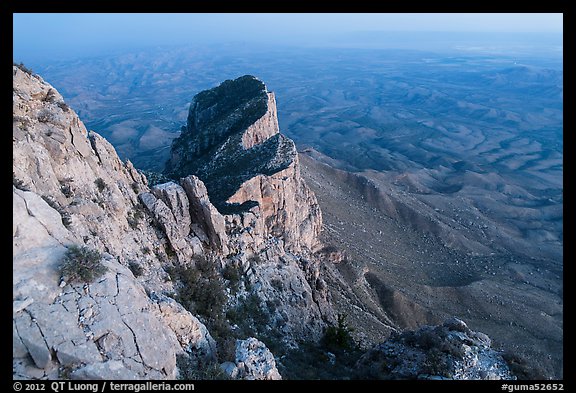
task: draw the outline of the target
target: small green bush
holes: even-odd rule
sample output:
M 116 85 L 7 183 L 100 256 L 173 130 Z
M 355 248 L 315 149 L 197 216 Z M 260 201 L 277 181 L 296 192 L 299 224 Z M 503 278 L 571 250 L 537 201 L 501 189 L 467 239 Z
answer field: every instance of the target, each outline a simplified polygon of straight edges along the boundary
M 138 226 L 141 220 L 145 218 L 145 211 L 142 205 L 139 204 L 135 206 L 131 208 L 131 209 L 128 213 L 127 221 L 129 225 L 132 229 L 136 229 Z
M 229 281 L 231 290 L 234 292 L 237 292 L 239 288 L 239 284 L 241 280 L 242 274 L 241 269 L 239 265 L 235 263 L 230 263 L 225 266 L 222 272 L 223 278 Z
M 205 324 L 216 342 L 220 361 L 231 360 L 223 357 L 228 355 L 227 345 L 230 344 L 225 340 L 233 335 L 230 325 L 226 319 L 226 305 L 228 298 L 224 281 L 217 269 L 214 262 L 203 258 L 196 258 L 194 267 L 174 267 L 165 269 L 172 279 L 178 281 L 176 300 L 192 313 L 198 315 Z
M 178 275 L 183 285 L 179 291 L 180 303 L 190 311 L 204 316 L 210 318 L 215 318 L 223 313 L 224 308 L 227 298 L 224 285 L 213 269 L 201 267 L 197 264 L 197 269 L 192 268 L 188 269 L 181 269 Z M 203 260 L 200 264 L 204 263 Z
M 105 190 L 108 186 L 107 185 L 102 178 L 98 178 L 93 182 L 95 183 L 97 187 L 99 192 L 101 192 Z
M 219 364 L 215 362 L 205 363 L 200 363 L 186 354 L 178 354 L 176 357 L 176 361 L 179 372 L 178 379 L 183 380 L 228 380 L 230 379 L 226 373 L 221 369 Z
M 348 326 L 346 322 L 346 314 L 339 314 L 337 318 L 337 325 L 335 326 L 333 325 L 328 327 L 325 332 L 323 339 L 323 343 L 326 348 L 330 350 L 347 349 L 352 349 L 355 343 L 350 333 L 354 330 Z
M 106 266 L 102 265 L 101 261 L 102 255 L 96 250 L 92 250 L 84 246 L 73 245 L 68 248 L 60 266 L 60 272 L 66 281 L 71 282 L 84 282 L 89 283 L 100 277 L 108 270 Z

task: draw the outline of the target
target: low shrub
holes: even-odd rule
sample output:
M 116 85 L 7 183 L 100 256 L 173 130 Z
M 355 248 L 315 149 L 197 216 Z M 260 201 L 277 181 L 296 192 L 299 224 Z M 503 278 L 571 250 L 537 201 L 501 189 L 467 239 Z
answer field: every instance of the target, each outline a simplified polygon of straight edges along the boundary
M 31 69 L 27 67 L 21 62 L 18 64 L 14 62 L 13 61 L 13 65 L 17 67 L 24 72 L 29 75 L 33 75 L 34 74 L 32 70 Z
M 97 251 L 84 246 L 73 245 L 68 248 L 60 266 L 60 272 L 66 282 L 82 282 L 89 283 L 102 276 L 108 269 L 101 263 L 102 255 Z
M 94 182 L 97 187 L 99 192 L 103 192 L 108 186 L 102 178 L 97 178 Z
M 129 225 L 132 229 L 136 229 L 138 226 L 140 222 L 145 216 L 145 210 L 142 205 L 139 204 L 135 206 L 131 208 L 131 209 L 128 213 L 127 221 Z
M 240 282 L 242 275 L 241 269 L 239 265 L 235 263 L 231 262 L 226 265 L 222 272 L 223 278 L 229 281 L 231 290 L 234 292 L 238 292 Z
M 38 114 L 38 116 L 37 118 L 39 122 L 45 123 L 49 123 L 54 121 L 54 116 L 52 112 L 46 109 L 42 109 Z
M 351 349 L 355 346 L 355 343 L 351 333 L 354 330 L 348 326 L 346 322 L 346 314 L 339 314 L 337 318 L 337 325 L 328 326 L 326 330 L 322 341 L 324 345 L 328 350 Z
M 219 364 L 215 362 L 207 363 L 200 363 L 193 358 L 185 354 L 178 354 L 176 357 L 176 363 L 179 370 L 179 374 L 178 379 L 183 380 L 226 380 L 230 379 L 226 373 L 221 369 Z
M 65 112 L 69 112 L 70 108 L 65 102 L 59 102 L 58 101 L 57 106 Z

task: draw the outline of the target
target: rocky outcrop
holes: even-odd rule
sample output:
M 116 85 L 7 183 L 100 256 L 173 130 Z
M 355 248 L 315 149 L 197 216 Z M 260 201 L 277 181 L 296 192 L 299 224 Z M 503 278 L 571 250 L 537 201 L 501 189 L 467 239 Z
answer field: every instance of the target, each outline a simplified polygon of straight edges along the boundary
M 321 223 L 321 213 L 316 198 L 301 178 L 298 157 L 294 143 L 279 132 L 274 93 L 268 92 L 262 82 L 252 76 L 245 76 L 232 81 L 226 81 L 216 88 L 199 93 L 192 101 L 187 124 L 172 146 L 172 156 L 166 167 L 166 173 L 178 180 L 188 197 L 191 222 L 200 223 L 190 230 L 211 249 L 230 258 L 242 266 L 246 281 L 252 285 L 251 293 L 257 296 L 271 321 L 270 327 L 278 330 L 287 339 L 320 339 L 326 321 L 335 320 L 325 283 L 319 276 L 319 261 L 307 256 L 317 246 Z
M 252 289 L 251 293 L 257 297 L 269 321 L 265 329 L 273 331 L 288 342 L 294 339 L 317 341 L 321 339 L 325 326 L 325 321 L 335 321 L 335 314 L 329 301 L 327 288 L 321 284 L 322 279 L 319 277 L 318 264 L 306 259 L 284 251 L 281 243 L 272 239 L 266 243 L 262 252 L 247 262 L 246 279 Z
M 244 149 L 249 149 L 264 142 L 269 138 L 277 134 L 279 129 L 275 96 L 273 92 L 267 92 L 267 96 L 266 111 L 263 116 L 258 119 L 243 132 L 242 137 L 242 145 Z
M 507 364 L 499 353 L 491 348 L 491 339 L 483 333 L 471 331 L 464 322 L 456 318 L 451 318 L 439 326 L 425 326 L 415 331 L 408 331 L 394 335 L 385 342 L 370 350 L 357 363 L 358 372 L 365 378 L 376 379 L 442 379 L 465 380 L 506 380 L 515 379 L 510 372 Z
M 276 329 L 286 342 L 297 339 L 319 339 L 326 320 L 334 319 L 326 290 L 318 276 L 318 263 L 305 256 L 314 246 L 322 218 L 315 199 L 301 179 L 294 143 L 278 133 L 274 96 L 252 77 L 243 81 L 255 88 L 229 91 L 204 108 L 205 99 L 198 99 L 189 121 L 189 131 L 203 136 L 207 128 L 215 133 L 204 137 L 195 150 L 217 154 L 210 167 L 224 168 L 237 158 L 249 166 L 238 166 L 231 184 L 236 184 L 232 201 L 219 205 L 235 207 L 224 215 L 213 202 L 218 200 L 209 189 L 215 178 L 208 177 L 207 185 L 194 174 L 149 188 L 145 177 L 128 162 L 121 162 L 111 144 L 94 132 L 88 132 L 57 91 L 40 78 L 14 66 L 13 189 L 13 306 L 14 374 L 16 378 L 173 378 L 177 376 L 176 356 L 185 352 L 194 364 L 207 364 L 216 360 L 216 345 L 204 324 L 166 294 L 174 294 L 177 288 L 165 268 L 174 265 L 193 270 L 195 260 L 209 257 L 218 270 L 230 263 L 240 263 L 245 284 L 242 296 L 254 295 L 269 318 L 266 326 L 252 326 L 253 330 Z M 95 282 L 83 284 L 62 282 L 58 268 L 70 245 L 82 245 L 102 252 L 108 272 Z M 248 354 L 241 372 L 243 378 L 277 378 L 272 369 L 263 372 Z M 236 143 L 229 161 L 220 161 L 223 137 Z M 251 348 L 269 360 L 270 353 Z M 224 116 L 222 121 L 214 123 L 213 116 Z M 229 293 L 231 304 L 239 301 Z
M 19 189 L 29 191 L 44 199 L 56 212 L 58 219 L 74 237 L 76 241 L 118 257 L 120 262 L 127 265 L 131 260 L 159 266 L 158 257 L 168 259 L 165 251 L 167 244 L 166 234 L 149 225 L 153 219 L 142 209 L 138 197 L 139 193 L 149 191 L 145 178 L 134 169 L 130 162 L 123 163 L 109 143 L 95 132 L 88 132 L 75 113 L 66 105 L 58 92 L 40 78 L 14 67 L 13 86 L 13 169 L 14 185 Z M 160 288 L 167 288 L 160 276 L 155 281 Z
M 279 132 L 274 93 L 268 92 L 262 82 L 251 76 L 246 76 L 225 82 L 216 88 L 199 93 L 193 100 L 190 109 L 187 126 L 183 128 L 181 135 L 173 142 L 171 158 L 166 166 L 166 174 L 174 178 L 196 175 L 206 186 L 211 201 L 221 214 L 232 217 L 227 218 L 227 233 L 246 230 L 243 217 L 239 219 L 232 216 L 249 214 L 254 220 L 252 237 L 260 239 L 271 236 L 283 239 L 286 248 L 296 252 L 313 249 L 318 243 L 317 237 L 321 227 L 321 214 L 316 198 L 301 178 L 297 153 L 294 143 Z
M 15 378 L 27 378 L 154 379 L 173 378 L 177 375 L 176 355 L 185 352 L 204 359 L 215 358 L 215 345 L 205 326 L 176 302 L 162 295 L 152 296 L 155 292 L 173 292 L 173 285 L 161 265 L 174 259 L 166 252 L 171 245 L 192 254 L 201 251 L 200 241 L 181 228 L 186 219 L 186 192 L 168 184 L 154 190 L 159 198 L 149 192 L 146 180 L 129 162 L 123 163 L 109 143 L 94 132 L 88 133 L 76 115 L 64 102 L 58 92 L 38 77 L 14 66 L 13 73 L 13 274 L 13 372 Z M 65 283 L 60 279 L 59 266 L 68 247 L 76 243 L 104 252 L 102 262 L 109 271 L 96 282 L 83 284 Z M 164 204 L 165 209 L 155 209 L 156 216 L 149 214 L 139 201 L 138 194 L 148 194 Z M 142 277 L 137 278 L 128 266 L 132 264 L 140 266 Z M 199 247 L 193 248 L 194 241 L 177 241 L 187 237 L 197 240 Z M 160 220 L 160 229 L 153 224 Z
M 255 226 L 263 231 L 260 236 L 265 237 L 270 236 L 282 238 L 288 249 L 298 252 L 305 250 L 313 250 L 318 244 L 318 237 L 321 227 L 321 212 L 315 196 L 305 184 L 300 176 L 298 159 L 296 155 L 292 163 L 285 169 L 270 176 L 258 175 L 242 184 L 238 190 L 228 199 L 228 203 L 235 203 L 241 205 L 247 201 L 254 201 L 258 204 L 258 208 L 252 208 L 261 224 Z
M 202 238 L 207 239 L 212 248 L 226 255 L 228 251 L 228 238 L 224 218 L 211 203 L 205 186 L 203 181 L 192 175 L 182 179 L 182 183 L 188 197 L 190 208 L 190 215 L 194 218 L 194 222 L 198 223 L 197 227 L 192 229 L 196 234 Z
M 253 380 L 281 380 L 282 378 L 276 367 L 276 363 L 274 357 L 265 344 L 255 338 L 249 338 L 245 340 L 236 340 L 235 363 L 230 362 L 226 362 L 221 365 L 222 370 L 232 379 Z
M 99 281 L 89 284 L 70 284 L 58 286 L 59 280 L 53 269 L 46 282 L 54 295 L 50 297 L 35 297 L 28 305 L 17 310 L 13 313 L 14 373 L 15 378 L 37 378 L 60 379 L 67 370 L 71 378 L 112 379 L 153 379 L 174 378 L 176 374 L 176 355 L 185 351 L 207 358 L 214 358 L 215 352 L 213 341 L 206 329 L 198 320 L 171 299 L 149 297 L 130 271 L 108 254 L 102 262 L 109 270 Z M 20 272 L 23 267 L 14 265 L 15 272 Z M 37 259 L 35 264 L 43 265 L 45 260 Z M 15 296 L 23 295 L 15 292 Z

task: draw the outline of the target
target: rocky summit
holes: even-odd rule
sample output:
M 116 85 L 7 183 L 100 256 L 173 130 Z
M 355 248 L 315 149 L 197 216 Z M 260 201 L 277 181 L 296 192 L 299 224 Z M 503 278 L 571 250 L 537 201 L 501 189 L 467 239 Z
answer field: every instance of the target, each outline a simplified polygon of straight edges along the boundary
M 264 235 L 283 238 L 288 248 L 298 251 L 302 248 L 313 249 L 321 226 L 321 213 L 314 195 L 301 178 L 298 156 L 294 142 L 279 132 L 275 97 L 259 79 L 249 75 L 226 81 L 217 87 L 197 94 L 192 101 L 186 126 L 172 144 L 171 157 L 166 165 L 165 174 L 175 179 L 191 175 L 197 176 L 205 185 L 211 201 L 220 213 L 227 215 L 242 214 L 246 217 L 256 217 L 256 230 Z
M 300 162 L 293 142 L 279 133 L 275 97 L 260 80 L 247 75 L 196 95 L 180 137 L 175 140 L 165 174 L 173 180 L 154 185 L 128 161 L 121 161 L 112 145 L 94 131 L 89 131 L 55 88 L 23 66 L 13 66 L 13 376 L 17 379 L 204 379 L 283 379 L 307 354 L 306 347 L 339 344 L 349 331 L 335 312 L 326 278 L 329 259 L 319 239 L 323 219 L 315 196 L 300 175 Z M 404 337 L 372 349 L 356 365 L 374 377 L 425 375 L 418 365 L 400 363 L 404 352 L 415 361 L 430 359 L 422 342 L 434 341 L 434 350 L 449 353 L 450 372 L 431 374 L 457 378 L 507 378 L 509 374 L 491 372 L 502 360 L 489 350 L 489 339 L 457 322 L 427 333 L 430 339 Z M 320 349 L 318 360 L 331 359 L 332 365 L 349 356 Z M 380 367 L 395 353 L 395 369 Z M 348 377 L 332 370 L 333 378 Z M 366 349 L 348 347 L 355 353 Z

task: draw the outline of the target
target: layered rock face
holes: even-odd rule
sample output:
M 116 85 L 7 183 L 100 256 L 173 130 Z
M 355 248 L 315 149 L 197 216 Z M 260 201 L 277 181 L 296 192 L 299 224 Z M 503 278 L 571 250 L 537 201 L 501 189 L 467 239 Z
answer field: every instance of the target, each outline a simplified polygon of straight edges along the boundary
M 174 178 L 179 178 L 194 174 L 205 183 L 210 199 L 220 213 L 228 216 L 241 215 L 254 217 L 255 237 L 266 238 L 270 236 L 281 238 L 288 249 L 298 252 L 304 249 L 312 250 L 318 243 L 317 237 L 321 227 L 321 214 L 316 198 L 300 177 L 298 157 L 294 143 L 279 132 L 274 93 L 268 92 L 262 82 L 251 76 L 244 76 L 234 80 L 225 82 L 213 89 L 202 92 L 195 96 L 190 107 L 187 126 L 183 128 L 182 133 L 173 143 L 171 157 L 166 166 L 166 174 Z M 235 218 L 227 218 L 229 232 L 233 230 Z
M 252 155 L 264 151 L 269 159 L 258 164 L 259 170 L 246 177 L 238 170 L 233 176 L 238 185 L 256 178 L 260 189 L 234 196 L 238 204 L 253 203 L 251 210 L 222 214 L 212 202 L 210 190 L 198 176 L 186 175 L 178 181 L 148 187 L 146 178 L 128 162 L 122 162 L 111 145 L 96 133 L 88 131 L 56 90 L 37 76 L 13 67 L 13 218 L 13 303 L 14 377 L 19 378 L 175 378 L 178 374 L 176 356 L 186 354 L 204 364 L 217 359 L 216 345 L 203 323 L 167 294 L 174 294 L 177 288 L 165 268 L 175 266 L 193 270 L 197 258 L 210 258 L 218 270 L 229 264 L 239 264 L 244 277 L 243 296 L 254 294 L 268 315 L 270 326 L 280 330 L 286 340 L 319 338 L 326 320 L 330 320 L 332 312 L 316 266 L 304 256 L 287 253 L 285 248 L 306 251 L 313 247 L 320 227 L 320 213 L 314 197 L 301 181 L 293 142 L 278 134 L 274 97 L 258 87 L 261 109 L 248 123 L 242 112 L 257 101 L 251 91 L 235 116 L 239 157 L 245 149 Z M 83 284 L 65 283 L 60 276 L 59 264 L 70 245 L 81 245 L 100 251 L 107 273 L 95 282 Z M 219 150 L 222 136 L 232 132 L 226 128 L 214 128 L 216 137 L 209 137 L 199 147 Z M 278 378 L 277 372 L 251 371 L 247 365 L 241 378 Z M 282 286 L 274 289 L 270 280 L 283 280 Z M 257 355 L 252 354 L 247 364 L 258 364 Z M 218 113 L 214 108 L 205 112 L 204 117 Z M 257 353 L 265 357 L 270 353 L 258 348 Z M 212 104 L 218 109 L 221 97 Z M 276 304 L 274 310 L 265 304 Z
M 192 101 L 186 127 L 172 145 L 172 155 L 166 166 L 166 174 L 179 181 L 188 195 L 191 215 L 201 222 L 201 228 L 191 229 L 201 238 L 206 238 L 212 249 L 229 256 L 227 262 L 241 265 L 247 281 L 263 304 L 279 304 L 277 308 L 269 311 L 273 325 L 287 337 L 309 338 L 317 339 L 321 336 L 325 322 L 335 320 L 325 283 L 319 276 L 319 261 L 309 256 L 319 243 L 318 236 L 321 229 L 321 212 L 315 196 L 301 178 L 297 151 L 293 142 L 279 133 L 275 97 L 262 82 L 251 76 L 245 76 L 224 82 L 220 86 L 197 94 Z M 283 282 L 282 286 L 273 287 L 270 282 Z M 294 292 L 301 294 L 295 297 Z
M 215 357 L 215 345 L 205 326 L 194 316 L 173 300 L 163 295 L 153 296 L 156 291 L 172 291 L 172 285 L 161 265 L 170 259 L 166 253 L 173 239 L 150 223 L 154 220 L 139 203 L 137 194 L 148 191 L 146 180 L 128 163 L 121 162 L 110 144 L 93 131 L 89 133 L 73 111 L 66 105 L 58 92 L 39 77 L 14 66 L 13 73 L 13 337 L 13 366 L 15 378 L 56 378 L 63 377 L 96 379 L 173 378 L 177 375 L 176 354 L 193 353 L 207 360 Z M 61 281 L 58 265 L 70 245 L 83 245 L 102 252 L 102 264 L 109 269 L 97 282 L 87 284 L 66 283 Z M 127 265 L 140 266 L 142 277 L 137 279 Z

